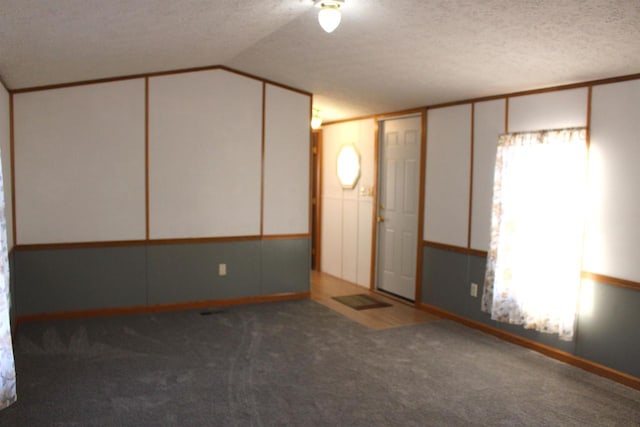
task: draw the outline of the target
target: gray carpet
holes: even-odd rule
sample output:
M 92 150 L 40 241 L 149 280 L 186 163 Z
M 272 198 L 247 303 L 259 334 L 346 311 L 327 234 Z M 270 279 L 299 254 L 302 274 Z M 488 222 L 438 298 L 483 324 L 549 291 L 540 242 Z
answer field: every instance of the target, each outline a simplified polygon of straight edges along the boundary
M 382 331 L 369 330 L 312 301 L 304 300 L 225 308 L 203 317 L 196 311 L 25 323 L 20 325 L 15 342 L 18 388 L 18 402 L 0 413 L 1 426 L 228 426 L 327 426 L 340 425 L 385 426 L 527 425 L 570 426 L 640 425 L 640 392 L 623 386 L 446 320 Z

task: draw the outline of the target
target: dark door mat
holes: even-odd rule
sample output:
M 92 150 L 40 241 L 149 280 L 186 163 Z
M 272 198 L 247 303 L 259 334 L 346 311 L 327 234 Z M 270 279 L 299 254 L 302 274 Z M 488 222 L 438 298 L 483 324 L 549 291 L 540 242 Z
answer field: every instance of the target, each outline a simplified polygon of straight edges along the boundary
M 331 298 L 335 300 L 356 310 L 363 310 L 379 308 L 388 307 L 393 305 L 376 299 L 366 294 L 356 294 L 354 295 L 340 296 Z

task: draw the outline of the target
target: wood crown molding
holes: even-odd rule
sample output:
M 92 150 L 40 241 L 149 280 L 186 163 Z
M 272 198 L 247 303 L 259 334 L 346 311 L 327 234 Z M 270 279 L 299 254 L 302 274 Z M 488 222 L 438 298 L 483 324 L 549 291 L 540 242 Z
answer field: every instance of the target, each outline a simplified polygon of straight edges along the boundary
M 376 115 L 368 115 L 366 116 L 359 116 L 351 118 L 346 119 L 342 119 L 331 121 L 326 122 L 322 124 L 322 127 L 338 124 L 356 121 L 367 120 L 374 120 L 376 119 Z
M 408 111 L 415 111 L 423 109 L 428 110 L 481 102 L 504 99 L 508 102 L 508 98 L 551 92 L 589 87 L 594 86 L 621 82 L 640 79 L 640 73 L 613 77 L 575 83 L 521 91 L 459 100 L 423 106 L 410 109 L 378 114 L 374 114 L 343 119 L 328 122 L 323 125 L 330 125 L 366 119 L 375 119 L 379 117 L 390 116 L 402 114 Z M 508 129 L 504 131 L 507 133 Z
M 417 107 L 413 108 L 390 112 L 379 114 L 374 114 L 345 119 L 341 119 L 327 122 L 322 125 L 327 126 L 337 124 L 355 121 L 366 120 L 374 120 L 378 121 L 401 116 L 406 115 L 416 114 L 420 114 L 426 111 L 427 107 Z
M 12 89 L 7 89 L 10 93 L 14 94 L 57 89 L 86 85 L 106 83 L 126 80 L 159 77 L 168 75 L 215 70 L 222 70 L 242 76 L 289 90 L 308 96 L 312 96 L 312 93 L 290 86 L 286 85 L 251 74 L 247 73 L 222 65 L 212 65 L 165 71 L 135 74 L 80 81 L 20 88 Z

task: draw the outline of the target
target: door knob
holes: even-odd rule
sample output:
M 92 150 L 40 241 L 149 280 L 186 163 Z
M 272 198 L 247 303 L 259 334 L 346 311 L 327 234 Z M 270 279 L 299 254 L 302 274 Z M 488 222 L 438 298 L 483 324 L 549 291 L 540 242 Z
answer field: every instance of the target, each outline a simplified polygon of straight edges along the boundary
M 377 218 L 377 222 L 380 223 L 385 221 L 385 218 L 381 216 L 378 216 Z

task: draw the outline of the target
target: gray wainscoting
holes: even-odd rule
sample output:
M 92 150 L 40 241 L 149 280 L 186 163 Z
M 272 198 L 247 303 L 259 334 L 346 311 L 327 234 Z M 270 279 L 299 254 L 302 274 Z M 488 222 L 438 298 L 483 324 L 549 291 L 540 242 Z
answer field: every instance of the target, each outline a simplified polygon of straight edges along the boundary
M 14 269 L 16 294 L 16 309 L 18 315 L 65 311 L 72 311 L 129 306 L 140 306 L 146 304 L 145 267 L 146 252 L 144 246 L 123 247 L 76 248 L 14 251 Z
M 40 250 L 18 250 L 13 253 L 14 306 L 16 315 L 23 315 L 96 309 L 180 303 L 289 293 L 306 292 L 310 290 L 310 239 L 283 239 L 279 240 L 267 240 L 128 246 L 122 247 L 64 248 Z M 218 266 L 226 263 L 227 276 L 218 276 Z
M 10 315 L 11 329 L 13 333 L 16 323 L 16 318 L 17 314 L 16 310 L 15 285 L 15 277 L 13 273 L 15 268 L 14 257 L 13 251 L 10 251 L 8 256 L 10 276 L 10 296 L 9 294 L 10 302 Z
M 262 294 L 269 295 L 293 292 L 306 292 L 310 290 L 311 253 L 311 239 L 279 240 L 262 240 L 262 268 L 261 272 Z
M 422 302 L 426 303 L 475 321 L 481 322 L 493 327 L 558 349 L 629 374 L 640 377 L 640 336 L 637 331 L 637 325 L 640 325 L 640 291 L 594 282 L 593 309 L 590 314 L 581 313 L 578 317 L 575 337 L 573 342 L 560 341 L 557 336 L 524 329 L 518 325 L 511 325 L 492 321 L 489 315 L 480 311 L 480 302 L 487 258 L 429 247 L 423 249 Z M 470 296 L 470 282 L 479 284 L 478 298 Z

